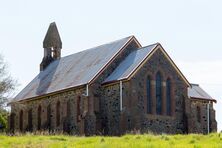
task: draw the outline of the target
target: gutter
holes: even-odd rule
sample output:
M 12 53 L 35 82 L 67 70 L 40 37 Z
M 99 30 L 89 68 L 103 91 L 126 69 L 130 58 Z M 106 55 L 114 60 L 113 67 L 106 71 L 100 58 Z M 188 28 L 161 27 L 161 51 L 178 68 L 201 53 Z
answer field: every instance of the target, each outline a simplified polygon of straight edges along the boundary
M 195 100 L 207 101 L 211 101 L 215 103 L 217 103 L 217 100 L 208 98 L 199 98 L 193 97 L 189 97 L 190 99 Z
M 7 104 L 7 106 L 8 106 L 16 102 L 21 102 L 19 103 L 27 102 L 35 100 L 43 99 L 41 98 L 47 97 L 61 93 L 69 91 L 74 89 L 75 90 L 76 89 L 83 88 L 84 85 L 80 85 L 78 86 L 67 88 L 53 92 L 45 94 L 39 96 L 35 96 L 33 97 L 20 100 L 14 100 L 14 99 Z

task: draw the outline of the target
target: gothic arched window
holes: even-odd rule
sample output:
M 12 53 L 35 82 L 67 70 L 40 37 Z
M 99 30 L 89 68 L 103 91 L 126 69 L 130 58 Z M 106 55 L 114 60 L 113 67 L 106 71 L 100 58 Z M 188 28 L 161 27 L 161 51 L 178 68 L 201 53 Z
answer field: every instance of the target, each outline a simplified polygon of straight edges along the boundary
M 19 125 L 20 131 L 23 131 L 23 110 L 21 110 L 19 116 Z
M 81 98 L 79 96 L 77 99 L 77 122 L 80 122 L 81 118 L 81 110 L 80 105 L 82 104 L 80 104 L 81 102 Z
M 159 116 L 162 112 L 162 91 L 161 84 L 162 80 L 160 72 L 159 71 L 156 75 L 156 112 Z
M 11 113 L 10 118 L 10 128 L 11 132 L 13 132 L 14 134 L 15 126 L 15 113 Z
M 41 128 L 41 112 L 42 110 L 41 105 L 39 105 L 38 110 L 38 114 L 37 118 L 38 120 L 37 125 L 37 129 L 40 130 Z
M 29 109 L 28 114 L 28 130 L 31 131 L 32 131 L 33 126 L 32 123 L 32 109 Z
M 50 103 L 47 107 L 47 127 L 49 130 L 50 132 L 51 128 L 51 106 Z
M 201 122 L 201 111 L 199 106 L 197 106 L 197 121 L 200 122 Z
M 147 100 L 147 113 L 150 114 L 152 113 L 152 106 L 151 91 L 151 81 L 150 76 L 148 76 L 146 82 L 146 86 Z
M 171 80 L 168 78 L 166 82 L 166 107 L 167 115 L 169 115 L 170 117 L 171 113 L 171 102 L 172 104 L 171 95 Z
M 56 125 L 59 126 L 60 124 L 60 102 L 58 100 L 56 107 Z
M 66 114 L 67 112 L 67 117 L 70 117 L 71 109 L 70 107 L 71 105 L 70 106 L 71 100 L 68 100 L 67 103 L 67 109 Z

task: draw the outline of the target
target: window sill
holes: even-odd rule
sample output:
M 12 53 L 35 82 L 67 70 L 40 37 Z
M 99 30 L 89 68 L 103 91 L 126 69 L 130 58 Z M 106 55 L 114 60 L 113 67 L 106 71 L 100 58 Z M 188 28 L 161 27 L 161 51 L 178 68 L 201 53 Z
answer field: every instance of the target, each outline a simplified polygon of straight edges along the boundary
M 146 114 L 146 117 L 150 119 L 168 119 L 172 120 L 175 119 L 175 116 L 162 115 L 152 114 Z

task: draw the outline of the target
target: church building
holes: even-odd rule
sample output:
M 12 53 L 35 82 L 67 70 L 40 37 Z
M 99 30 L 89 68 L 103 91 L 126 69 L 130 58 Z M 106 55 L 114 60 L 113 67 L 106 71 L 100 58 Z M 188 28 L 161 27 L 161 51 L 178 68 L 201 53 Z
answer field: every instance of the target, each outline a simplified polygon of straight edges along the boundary
M 44 56 L 40 65 L 40 72 L 9 104 L 11 107 L 11 113 L 9 117 L 9 128 L 10 132 L 26 132 L 47 131 L 51 133 L 62 132 L 74 135 L 121 135 L 125 133 L 138 131 L 142 133 L 150 132 L 159 134 L 164 133 L 174 134 L 201 133 L 205 134 L 217 131 L 217 123 L 215 117 L 215 111 L 213 107 L 216 100 L 209 95 L 197 84 L 193 84 L 188 81 L 160 43 L 156 43 L 146 46 L 142 46 L 134 36 L 131 36 L 108 43 L 89 49 L 63 57 L 61 57 L 62 47 L 62 42 L 57 28 L 55 23 L 51 23 L 49 27 L 43 42 Z

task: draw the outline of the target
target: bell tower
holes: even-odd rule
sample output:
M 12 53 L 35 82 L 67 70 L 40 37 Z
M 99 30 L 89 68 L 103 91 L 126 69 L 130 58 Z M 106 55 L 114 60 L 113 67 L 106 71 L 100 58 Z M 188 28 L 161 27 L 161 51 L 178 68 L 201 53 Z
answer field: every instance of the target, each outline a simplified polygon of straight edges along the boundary
M 52 22 L 49 26 L 48 30 L 45 36 L 43 43 L 44 52 L 44 56 L 40 65 L 40 71 L 42 71 L 53 61 L 61 58 L 62 41 L 61 40 L 57 27 L 55 22 Z

